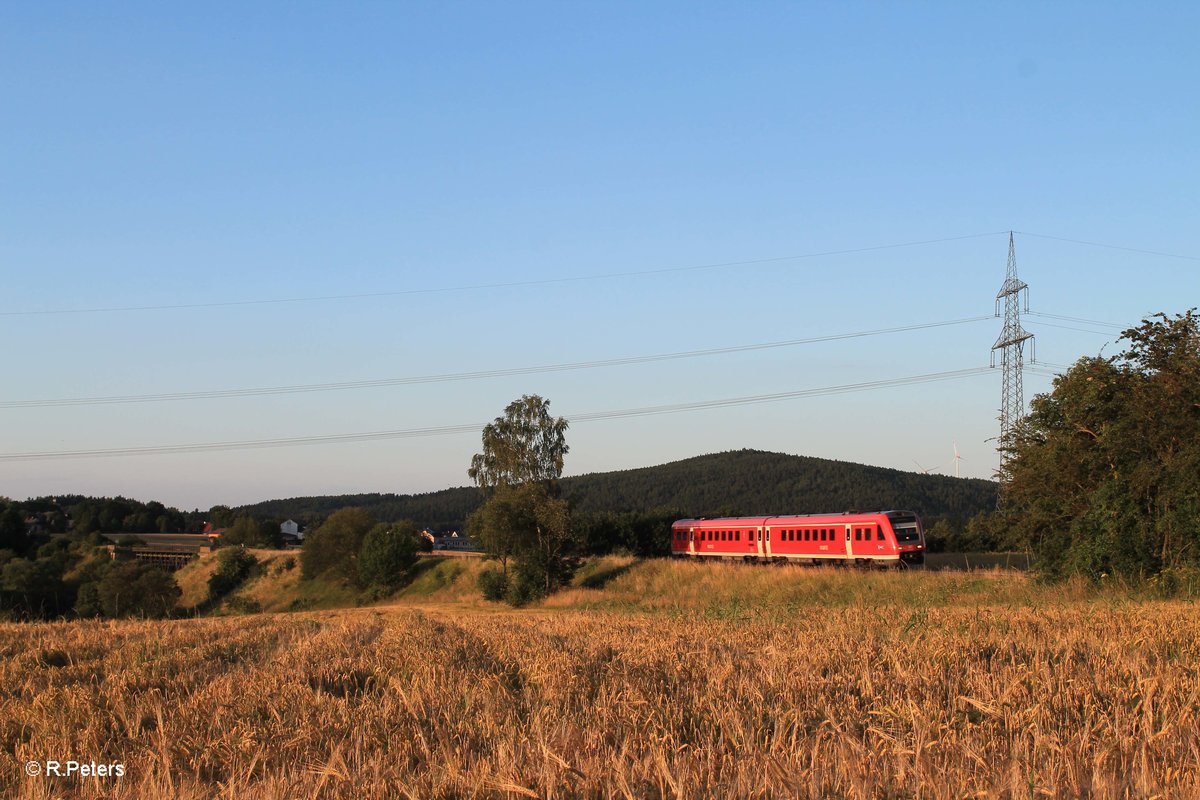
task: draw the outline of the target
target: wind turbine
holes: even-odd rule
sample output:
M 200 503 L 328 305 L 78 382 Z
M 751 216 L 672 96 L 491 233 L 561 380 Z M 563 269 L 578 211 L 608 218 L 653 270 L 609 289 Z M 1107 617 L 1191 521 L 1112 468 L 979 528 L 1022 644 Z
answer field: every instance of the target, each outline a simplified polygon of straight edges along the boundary
M 960 478 L 960 461 L 963 460 L 958 450 L 956 440 L 953 444 L 954 457 L 955 477 Z
M 933 470 L 938 467 L 928 468 L 923 467 L 920 463 L 913 459 L 913 463 L 917 466 L 920 473 L 927 475 L 931 474 Z

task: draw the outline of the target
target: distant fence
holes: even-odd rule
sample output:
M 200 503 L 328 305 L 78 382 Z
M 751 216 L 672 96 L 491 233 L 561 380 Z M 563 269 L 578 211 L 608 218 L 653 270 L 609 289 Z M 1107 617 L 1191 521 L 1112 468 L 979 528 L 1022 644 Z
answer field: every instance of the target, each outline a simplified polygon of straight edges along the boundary
M 430 552 L 425 552 L 418 554 L 422 557 L 430 558 L 439 557 L 462 558 L 485 558 L 487 553 L 479 551 L 449 550 L 435 550 Z
M 926 569 L 939 570 L 967 571 L 982 569 L 988 570 L 997 568 L 1027 571 L 1031 566 L 1031 556 L 1025 553 L 961 552 L 956 553 L 926 553 L 925 558 Z

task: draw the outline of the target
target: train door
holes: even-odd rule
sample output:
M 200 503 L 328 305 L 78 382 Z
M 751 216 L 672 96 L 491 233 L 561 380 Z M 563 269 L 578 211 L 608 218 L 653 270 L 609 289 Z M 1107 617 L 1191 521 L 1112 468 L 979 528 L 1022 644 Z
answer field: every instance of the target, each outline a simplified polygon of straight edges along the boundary
M 845 558 L 852 561 L 853 555 L 853 543 L 852 539 L 853 527 L 852 525 L 845 525 Z
M 695 555 L 696 551 L 695 539 L 696 535 L 694 528 L 689 528 L 687 534 L 687 553 L 690 555 Z

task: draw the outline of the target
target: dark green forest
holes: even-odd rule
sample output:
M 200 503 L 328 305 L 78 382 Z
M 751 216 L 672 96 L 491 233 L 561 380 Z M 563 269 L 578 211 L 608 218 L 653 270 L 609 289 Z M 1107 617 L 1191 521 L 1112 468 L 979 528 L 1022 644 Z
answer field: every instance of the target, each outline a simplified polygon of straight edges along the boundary
M 959 524 L 982 511 L 996 507 L 996 484 L 990 481 L 921 474 L 845 462 L 753 450 L 742 450 L 700 456 L 653 467 L 562 478 L 562 493 L 577 513 L 648 513 L 667 509 L 684 516 L 711 516 L 837 512 L 849 510 L 915 509 L 927 519 L 945 518 Z M 259 517 L 289 517 L 310 526 L 344 507 L 362 507 L 379 519 L 410 519 L 436 530 L 461 530 L 466 517 L 483 502 L 478 488 L 462 487 L 415 495 L 369 494 L 327 496 L 273 500 L 240 508 L 235 511 Z

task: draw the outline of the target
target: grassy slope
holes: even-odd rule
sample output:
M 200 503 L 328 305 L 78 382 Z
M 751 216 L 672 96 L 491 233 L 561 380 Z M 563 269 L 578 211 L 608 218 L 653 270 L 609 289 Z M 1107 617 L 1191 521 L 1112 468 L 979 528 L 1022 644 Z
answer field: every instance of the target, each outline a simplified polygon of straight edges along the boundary
M 569 587 L 541 604 L 550 609 L 608 609 L 679 615 L 695 612 L 708 617 L 740 617 L 748 614 L 793 615 L 814 607 L 883 606 L 928 609 L 950 606 L 1004 606 L 1087 601 L 1107 597 L 1121 590 L 1103 591 L 1081 582 L 1052 586 L 1041 585 L 1026 572 L 1002 569 L 944 572 L 863 571 L 828 568 L 705 563 L 674 560 L 608 556 L 585 559 Z M 364 605 L 450 605 L 483 608 L 497 606 L 481 599 L 476 583 L 481 570 L 498 568 L 494 563 L 476 559 L 422 558 L 414 568 L 410 582 L 391 596 L 367 600 L 355 588 L 324 580 L 302 581 L 296 553 L 254 550 L 261 566 L 232 597 L 253 601 L 265 612 L 346 608 Z M 176 573 L 185 593 L 179 607 L 192 608 L 207 598 L 207 579 L 215 562 L 206 559 Z M 283 566 L 294 558 L 298 563 L 292 569 Z M 228 611 L 224 603 L 217 613 Z
M 216 555 L 193 561 L 174 574 L 183 594 L 176 605 L 181 611 L 196 613 L 231 613 L 229 600 L 251 601 L 263 612 L 270 612 L 350 608 L 363 605 L 363 596 L 357 589 L 340 582 L 323 579 L 303 581 L 297 552 L 252 549 L 251 553 L 258 559 L 259 565 L 245 582 L 216 608 L 205 608 L 208 598 L 208 581 L 217 566 Z M 432 600 L 436 602 L 472 603 L 480 600 L 475 580 L 484 566 L 481 560 L 454 558 L 422 558 L 414 569 L 412 581 L 390 598 L 381 598 L 374 603 Z
M 254 603 L 264 612 L 351 607 L 356 606 L 357 594 L 354 590 L 325 581 L 300 581 L 299 553 L 292 551 L 250 549 L 260 563 L 246 582 L 215 609 L 205 609 L 204 604 L 209 600 L 208 581 L 218 563 L 215 554 L 192 562 L 176 572 L 175 577 L 183 593 L 176 606 L 183 611 L 213 613 L 224 613 L 228 611 L 229 600 L 237 598 Z

